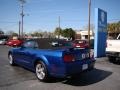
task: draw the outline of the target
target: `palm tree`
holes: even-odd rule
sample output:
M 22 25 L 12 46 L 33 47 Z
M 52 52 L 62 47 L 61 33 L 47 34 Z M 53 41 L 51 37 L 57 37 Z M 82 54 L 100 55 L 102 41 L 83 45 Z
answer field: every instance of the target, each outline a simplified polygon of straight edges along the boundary
M 58 27 L 57 27 L 54 32 L 54 34 L 58 36 L 58 38 L 59 38 L 62 32 L 62 29 Z

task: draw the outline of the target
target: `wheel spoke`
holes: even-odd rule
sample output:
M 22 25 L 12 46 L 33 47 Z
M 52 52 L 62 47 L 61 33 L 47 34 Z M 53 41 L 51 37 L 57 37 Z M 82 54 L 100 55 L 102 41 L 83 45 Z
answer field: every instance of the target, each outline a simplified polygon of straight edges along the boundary
M 45 75 L 45 73 L 44 66 L 42 64 L 38 64 L 36 67 L 37 78 L 38 77 L 40 79 L 44 79 Z
M 11 55 L 9 55 L 9 63 L 12 64 L 13 64 L 13 59 Z
M 44 77 L 45 75 L 45 73 L 43 72 L 41 72 L 41 76 Z

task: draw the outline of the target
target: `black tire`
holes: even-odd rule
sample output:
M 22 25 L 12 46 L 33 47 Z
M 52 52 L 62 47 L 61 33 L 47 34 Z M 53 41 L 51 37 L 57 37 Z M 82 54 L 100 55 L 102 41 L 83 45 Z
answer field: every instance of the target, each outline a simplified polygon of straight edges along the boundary
M 9 64 L 13 66 L 14 64 L 15 66 L 14 60 L 12 54 L 9 54 L 8 56 L 9 60 Z
M 115 62 L 115 57 L 109 56 L 108 58 L 110 62 Z
M 37 78 L 41 81 L 48 81 L 49 77 L 48 76 L 48 72 L 45 64 L 41 61 L 40 61 L 36 63 L 35 67 L 35 71 Z

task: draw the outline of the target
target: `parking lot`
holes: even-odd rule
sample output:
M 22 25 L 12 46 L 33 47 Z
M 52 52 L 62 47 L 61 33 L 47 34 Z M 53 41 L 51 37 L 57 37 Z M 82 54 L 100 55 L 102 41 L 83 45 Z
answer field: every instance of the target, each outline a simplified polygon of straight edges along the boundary
M 120 65 L 115 64 L 111 63 L 106 59 L 102 58 L 101 59 L 97 59 L 95 66 L 95 69 L 89 72 L 85 72 L 75 77 L 71 78 L 70 77 L 65 79 L 59 79 L 55 78 L 51 80 L 52 81 L 46 83 L 38 81 L 34 73 L 23 68 L 18 66 L 10 66 L 7 57 L 7 53 L 10 47 L 4 46 L 0 46 L 0 90 L 119 90 L 120 88 Z

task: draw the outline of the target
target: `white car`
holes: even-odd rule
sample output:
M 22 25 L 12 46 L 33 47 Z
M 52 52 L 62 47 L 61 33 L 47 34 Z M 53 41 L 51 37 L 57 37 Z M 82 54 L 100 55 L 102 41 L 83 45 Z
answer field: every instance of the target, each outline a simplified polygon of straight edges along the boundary
M 50 45 L 54 46 L 54 47 L 59 45 L 60 44 L 56 41 L 50 43 L 52 44 Z
M 119 61 L 118 60 L 120 61 L 120 33 L 116 39 L 108 40 L 107 41 L 106 53 L 110 61 L 111 60 L 117 61 L 115 60 Z
M 6 44 L 6 41 L 8 40 L 4 39 L 0 39 L 0 45 L 2 45 Z

